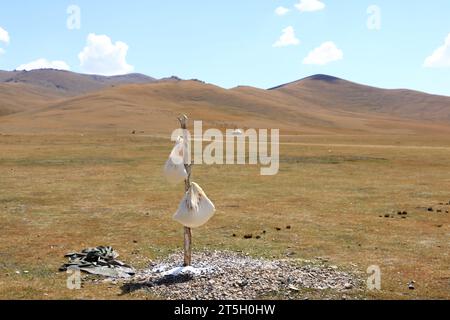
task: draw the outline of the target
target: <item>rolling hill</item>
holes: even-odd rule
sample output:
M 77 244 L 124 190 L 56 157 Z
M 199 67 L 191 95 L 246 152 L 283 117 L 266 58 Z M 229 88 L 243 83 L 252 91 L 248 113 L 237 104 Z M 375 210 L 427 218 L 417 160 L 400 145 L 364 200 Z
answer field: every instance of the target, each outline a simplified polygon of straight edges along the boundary
M 134 130 L 150 133 L 169 133 L 177 126 L 176 117 L 181 113 L 188 113 L 192 119 L 204 119 L 206 127 L 230 128 L 241 127 L 279 128 L 285 133 L 374 133 L 378 134 L 393 133 L 407 134 L 414 133 L 450 133 L 450 97 L 437 96 L 408 90 L 388 90 L 365 86 L 329 76 L 317 75 L 267 90 L 250 87 L 238 87 L 228 90 L 196 80 L 184 81 L 174 77 L 159 81 L 139 75 L 131 75 L 115 77 L 102 77 L 63 72 L 56 73 L 43 70 L 42 78 L 38 70 L 32 75 L 31 80 L 5 81 L 1 86 L 11 93 L 7 96 L 0 94 L 0 106 L 5 105 L 12 110 L 21 111 L 0 118 L 0 132 L 63 133 L 100 132 L 128 133 Z M 25 79 L 29 74 L 23 74 L 16 79 Z M 0 73 L 0 81 L 6 77 Z
M 318 106 L 331 110 L 343 110 L 351 112 L 366 112 L 387 114 L 407 118 L 419 120 L 429 120 L 450 123 L 450 97 L 427 94 L 415 91 L 402 89 L 395 90 L 383 89 L 362 85 L 326 75 L 316 75 L 294 82 L 276 87 L 268 90 L 281 92 Z
M 18 83 L 0 83 L 0 117 L 11 114 L 27 110 L 32 110 L 39 107 L 42 107 L 63 98 L 67 96 L 50 89 L 28 84 Z

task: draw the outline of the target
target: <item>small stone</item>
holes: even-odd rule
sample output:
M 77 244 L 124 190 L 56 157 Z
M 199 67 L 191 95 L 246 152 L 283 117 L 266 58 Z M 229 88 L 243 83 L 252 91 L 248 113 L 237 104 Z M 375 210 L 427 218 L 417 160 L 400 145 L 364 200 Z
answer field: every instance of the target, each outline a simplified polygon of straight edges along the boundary
M 296 255 L 296 253 L 292 251 L 290 253 L 289 251 L 286 255 L 287 257 L 291 257 L 295 255 Z
M 244 234 L 244 239 L 252 239 L 253 237 L 253 235 L 251 234 L 246 234 L 245 236 Z
M 429 213 L 430 212 L 433 212 L 434 211 L 432 207 L 428 208 Z
M 408 289 L 411 290 L 415 290 L 415 287 L 414 282 L 412 282 L 408 284 Z
M 254 238 L 258 239 L 261 239 L 261 236 L 257 236 Z
M 390 218 L 390 214 L 385 214 L 384 217 L 386 218 Z
M 300 289 L 291 284 L 288 288 L 293 291 L 297 291 L 296 292 L 300 291 Z
M 15 271 L 16 274 L 21 274 L 21 272 L 19 271 Z
M 281 228 L 277 227 L 276 229 L 277 231 L 281 231 Z
M 292 228 L 289 224 L 286 228 L 286 229 L 290 230 Z
M 348 290 L 352 289 L 353 287 L 353 285 L 349 283 L 346 283 L 344 286 L 345 289 Z
M 237 237 L 237 235 L 235 234 L 231 235 L 234 237 Z
M 403 211 L 402 214 L 403 215 L 405 216 L 409 214 L 408 213 L 407 211 Z

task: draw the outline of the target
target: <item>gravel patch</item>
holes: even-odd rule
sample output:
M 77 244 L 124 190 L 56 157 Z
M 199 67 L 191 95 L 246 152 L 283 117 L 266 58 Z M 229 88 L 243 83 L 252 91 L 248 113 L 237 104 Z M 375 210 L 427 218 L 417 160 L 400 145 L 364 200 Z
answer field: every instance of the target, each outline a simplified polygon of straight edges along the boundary
M 362 282 L 353 274 L 341 271 L 335 266 L 328 266 L 321 264 L 302 265 L 294 260 L 279 260 L 273 261 L 255 258 L 242 254 L 224 251 L 207 251 L 194 253 L 193 258 L 194 263 L 192 268 L 179 268 L 184 256 L 180 253 L 172 255 L 163 260 L 154 263 L 147 269 L 138 271 L 132 281 L 126 281 L 126 284 L 122 287 L 124 291 L 131 291 L 143 289 L 147 290 L 153 294 L 169 300 L 253 300 L 272 294 L 288 296 L 305 289 L 324 290 L 333 290 L 339 293 L 361 288 Z

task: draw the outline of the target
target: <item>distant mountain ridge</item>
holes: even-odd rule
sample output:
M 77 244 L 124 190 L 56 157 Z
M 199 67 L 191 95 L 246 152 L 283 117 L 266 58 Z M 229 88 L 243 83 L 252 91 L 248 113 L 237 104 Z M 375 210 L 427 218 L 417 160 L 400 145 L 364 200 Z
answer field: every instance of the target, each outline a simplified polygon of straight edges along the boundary
M 82 74 L 66 71 L 50 69 L 41 69 L 29 71 L 0 71 L 0 83 L 19 83 L 31 85 L 57 91 L 63 96 L 74 96 L 102 89 L 109 86 L 140 83 L 150 83 L 158 81 L 157 79 L 141 74 L 136 73 L 132 74 L 113 76 L 106 76 Z
M 82 131 L 127 132 L 131 129 L 158 133 L 171 131 L 180 113 L 187 113 L 194 119 L 203 119 L 206 126 L 253 128 L 279 128 L 285 132 L 318 133 L 359 133 L 368 132 L 380 134 L 392 132 L 403 133 L 450 132 L 450 97 L 440 96 L 409 90 L 393 90 L 376 88 L 321 74 L 315 75 L 266 90 L 247 86 L 226 89 L 198 80 L 182 80 L 175 76 L 157 79 L 140 74 L 107 77 L 52 70 L 37 70 L 28 72 L 10 72 L 0 71 L 0 132 L 78 132 Z

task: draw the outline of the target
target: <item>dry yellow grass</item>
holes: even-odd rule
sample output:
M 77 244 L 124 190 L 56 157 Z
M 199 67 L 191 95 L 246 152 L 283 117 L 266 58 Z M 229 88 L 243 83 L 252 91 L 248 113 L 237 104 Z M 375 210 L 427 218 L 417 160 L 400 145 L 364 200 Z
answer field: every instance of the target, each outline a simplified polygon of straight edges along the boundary
M 256 256 L 284 259 L 287 252 L 294 251 L 297 258 L 310 259 L 320 256 L 345 269 L 357 268 L 363 274 L 369 265 L 380 265 L 382 272 L 382 291 L 378 293 L 365 292 L 366 298 L 401 299 L 424 298 L 450 299 L 450 215 L 445 213 L 450 207 L 438 204 L 450 201 L 450 139 L 434 136 L 357 135 L 285 137 L 281 150 L 281 169 L 277 176 L 261 177 L 257 166 L 195 166 L 193 179 L 202 186 L 217 206 L 218 212 L 208 225 L 194 231 L 194 248 L 242 250 Z M 57 272 L 65 253 L 91 246 L 111 245 L 121 253 L 122 259 L 142 268 L 151 260 L 182 248 L 182 228 L 170 220 L 182 193 L 183 186 L 168 186 L 160 173 L 172 145 L 167 140 L 149 137 L 98 135 L 22 135 L 0 136 L 0 298 L 39 299 L 103 299 L 158 298 L 141 291 L 123 295 L 117 286 L 86 284 L 79 292 L 66 289 L 66 274 Z M 247 233 L 259 233 L 264 229 L 268 233 L 259 240 L 245 240 L 241 237 Z M 444 208 L 444 213 L 428 213 L 425 207 Z M 396 216 L 397 210 L 408 211 L 407 220 Z M 416 280 L 416 291 L 408 290 L 407 283 Z M 396 218 L 383 218 L 392 212 Z

